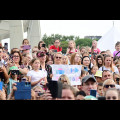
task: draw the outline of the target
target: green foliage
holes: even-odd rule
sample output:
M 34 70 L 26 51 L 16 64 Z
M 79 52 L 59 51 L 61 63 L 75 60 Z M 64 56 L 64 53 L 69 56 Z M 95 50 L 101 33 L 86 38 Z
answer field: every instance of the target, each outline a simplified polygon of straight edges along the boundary
M 57 39 L 59 39 L 61 41 L 61 45 L 60 46 L 62 47 L 63 51 L 61 52 L 66 53 L 66 51 L 68 47 L 68 41 L 71 40 L 75 40 L 76 44 L 77 47 L 79 44 L 80 49 L 82 46 L 87 46 L 91 47 L 92 45 L 92 39 L 80 39 L 79 36 L 76 36 L 72 35 L 68 36 L 62 35 L 64 36 L 57 34 L 51 34 L 51 36 L 47 36 L 45 33 L 42 39 L 46 44 L 47 46 L 51 44 L 54 44 L 54 40 Z

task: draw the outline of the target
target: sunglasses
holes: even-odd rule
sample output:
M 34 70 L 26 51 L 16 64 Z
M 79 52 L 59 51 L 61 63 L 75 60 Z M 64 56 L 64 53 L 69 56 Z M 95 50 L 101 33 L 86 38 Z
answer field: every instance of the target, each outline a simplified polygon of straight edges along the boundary
M 61 59 L 63 57 L 56 57 L 57 60 L 58 58 Z
M 109 88 L 109 86 L 112 88 L 116 87 L 114 86 L 116 85 L 104 85 L 105 88 Z

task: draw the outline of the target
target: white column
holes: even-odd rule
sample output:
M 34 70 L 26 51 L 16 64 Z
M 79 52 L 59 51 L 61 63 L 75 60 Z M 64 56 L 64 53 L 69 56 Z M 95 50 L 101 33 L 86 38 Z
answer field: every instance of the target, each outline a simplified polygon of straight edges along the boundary
M 21 48 L 19 47 L 23 44 L 22 43 L 24 37 L 23 36 L 24 32 L 23 25 L 23 20 L 9 20 L 10 34 L 10 49 L 15 48 Z
M 39 41 L 41 41 L 41 33 L 40 24 L 40 20 L 31 20 L 28 28 L 28 31 L 27 36 L 28 34 L 27 38 L 30 42 L 30 44 L 32 47 L 33 49 L 34 46 L 38 46 Z

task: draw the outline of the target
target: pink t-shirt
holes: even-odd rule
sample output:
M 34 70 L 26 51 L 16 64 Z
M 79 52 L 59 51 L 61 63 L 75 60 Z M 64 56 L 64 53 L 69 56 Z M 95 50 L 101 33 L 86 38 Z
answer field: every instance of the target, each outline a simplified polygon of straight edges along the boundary
M 98 50 L 94 50 L 94 53 L 100 54 L 100 52 L 101 52 L 99 48 L 96 49 Z
M 113 52 L 113 57 L 115 57 L 116 55 L 117 54 L 117 56 L 120 56 L 120 52 L 119 51 L 115 51 Z M 119 52 L 119 53 L 118 52 Z M 117 53 L 118 53 L 118 54 Z

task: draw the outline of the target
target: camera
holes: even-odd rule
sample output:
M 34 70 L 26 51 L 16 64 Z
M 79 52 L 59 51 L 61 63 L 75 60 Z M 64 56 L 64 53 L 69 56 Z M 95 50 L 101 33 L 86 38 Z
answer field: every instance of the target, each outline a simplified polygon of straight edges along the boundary
M 45 49 L 46 45 L 47 44 L 42 44 L 42 48 L 43 46 Z
M 92 53 L 93 57 L 93 59 L 96 59 L 97 53 Z
M 11 70 L 11 75 L 19 75 L 19 70 Z
M 39 96 L 43 95 L 44 93 L 39 92 L 38 95 Z

